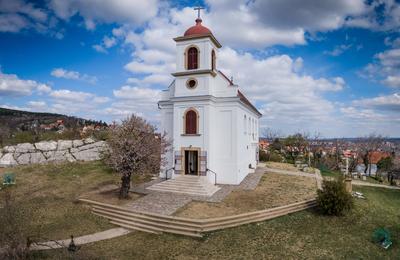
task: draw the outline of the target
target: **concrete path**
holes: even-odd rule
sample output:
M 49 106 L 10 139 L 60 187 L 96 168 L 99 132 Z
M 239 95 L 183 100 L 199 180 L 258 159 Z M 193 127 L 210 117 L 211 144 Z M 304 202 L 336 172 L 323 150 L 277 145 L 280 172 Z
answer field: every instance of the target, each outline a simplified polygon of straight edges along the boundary
M 354 180 L 352 180 L 352 184 L 358 186 L 364 186 L 375 187 L 391 189 L 400 190 L 400 187 L 385 185 L 381 184 L 377 184 L 366 182 Z
M 154 192 L 149 194 L 132 202 L 132 203 L 123 206 L 133 210 L 153 213 L 165 215 L 171 215 L 180 208 L 184 206 L 188 203 L 192 201 L 191 197 L 187 195 L 174 193 Z
M 113 238 L 125 235 L 133 231 L 123 228 L 119 227 L 96 233 L 79 237 L 74 238 L 75 245 L 81 245 L 99 241 Z M 64 239 L 66 240 L 61 240 L 49 241 L 41 243 L 35 243 L 31 245 L 30 250 L 44 250 L 62 248 L 67 248 L 72 240 L 70 239 Z
M 254 190 L 257 186 L 261 178 L 265 171 L 263 167 L 258 167 L 254 173 L 248 174 L 244 180 L 238 185 L 217 185 L 221 188 L 211 196 L 198 196 L 186 194 L 152 191 L 148 192 L 144 197 L 140 198 L 125 206 L 130 209 L 166 215 L 171 215 L 179 209 L 192 201 L 216 202 L 220 202 L 234 190 Z M 139 191 L 143 189 L 143 187 L 138 189 Z M 147 183 L 144 187 L 148 187 Z M 154 183 L 157 181 L 151 181 Z

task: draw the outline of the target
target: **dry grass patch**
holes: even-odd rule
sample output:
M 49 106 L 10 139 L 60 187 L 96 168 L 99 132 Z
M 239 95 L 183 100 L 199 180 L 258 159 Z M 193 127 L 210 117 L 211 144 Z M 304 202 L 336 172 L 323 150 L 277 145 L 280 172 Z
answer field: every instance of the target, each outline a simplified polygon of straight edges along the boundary
M 0 179 L 7 172 L 11 172 L 16 174 L 16 185 L 6 188 L 10 191 L 15 202 L 23 209 L 30 213 L 30 223 L 21 223 L 22 227 L 26 225 L 27 233 L 32 235 L 41 237 L 41 240 L 54 239 L 63 239 L 68 238 L 71 234 L 75 236 L 90 234 L 114 227 L 106 219 L 93 215 L 89 206 L 83 203 L 78 203 L 77 199 L 85 194 L 94 193 L 106 186 L 116 186 L 119 180 L 119 176 L 115 174 L 112 170 L 101 162 L 87 162 L 83 163 L 70 163 L 39 165 L 19 166 L 14 168 L 0 169 Z M 119 201 L 117 195 L 113 198 L 113 192 L 106 192 L 94 196 L 105 202 L 115 202 Z M 5 190 L 0 190 L 0 208 L 3 204 L 2 195 Z M 139 195 L 132 194 L 132 199 L 136 199 Z M 135 181 L 141 181 L 141 177 Z
M 192 202 L 177 211 L 176 215 L 181 217 L 200 218 L 205 218 L 226 216 L 281 206 L 313 198 L 316 196 L 316 183 L 314 178 L 297 176 L 283 175 L 273 173 L 269 173 L 264 175 L 256 189 L 252 191 L 240 190 L 234 191 L 226 197 L 223 201 L 218 203 L 196 202 Z
M 292 164 L 287 163 L 273 162 L 265 162 L 266 167 L 277 169 L 283 170 L 298 171 L 298 169 Z

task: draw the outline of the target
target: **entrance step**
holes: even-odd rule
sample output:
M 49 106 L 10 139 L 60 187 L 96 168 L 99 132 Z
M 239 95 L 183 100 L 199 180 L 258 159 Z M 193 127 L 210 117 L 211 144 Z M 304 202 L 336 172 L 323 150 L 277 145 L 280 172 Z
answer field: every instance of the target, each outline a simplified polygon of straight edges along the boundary
M 179 176 L 173 179 L 172 179 L 158 183 L 146 188 L 146 189 L 156 191 L 165 192 L 169 192 L 199 196 L 211 196 L 221 188 L 208 182 L 206 178 L 202 176 L 191 176 L 185 175 L 183 176 Z

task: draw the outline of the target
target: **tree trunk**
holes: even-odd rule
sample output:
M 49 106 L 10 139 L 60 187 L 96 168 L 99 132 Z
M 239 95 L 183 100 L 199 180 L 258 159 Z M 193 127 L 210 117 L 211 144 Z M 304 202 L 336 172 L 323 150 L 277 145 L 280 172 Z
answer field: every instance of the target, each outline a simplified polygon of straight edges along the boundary
M 366 174 L 367 174 L 369 161 L 368 159 L 368 155 L 364 155 L 363 158 L 363 163 L 365 167 L 364 172 Z
M 119 197 L 122 198 L 128 198 L 130 187 L 131 178 L 131 174 L 123 174 L 121 178 L 121 185 Z

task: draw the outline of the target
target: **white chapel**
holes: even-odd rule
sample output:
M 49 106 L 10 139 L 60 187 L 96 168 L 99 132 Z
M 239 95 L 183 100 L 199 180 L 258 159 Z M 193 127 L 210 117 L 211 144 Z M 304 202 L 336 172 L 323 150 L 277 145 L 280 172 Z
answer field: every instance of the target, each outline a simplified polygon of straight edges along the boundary
M 176 45 L 176 71 L 172 74 L 175 78 L 168 88 L 162 92 L 162 97 L 158 103 L 161 113 L 161 131 L 167 133 L 167 137 L 172 143 L 172 147 L 166 156 L 167 164 L 160 172 L 160 178 L 174 179 L 184 175 L 196 176 L 205 180 L 212 184 L 229 184 L 238 185 L 247 175 L 255 170 L 258 160 L 259 121 L 261 114 L 256 108 L 239 90 L 239 86 L 234 83 L 218 69 L 218 52 L 221 45 L 209 29 L 203 25 L 200 16 L 195 20 L 196 24 L 185 31 L 184 35 L 174 38 Z

